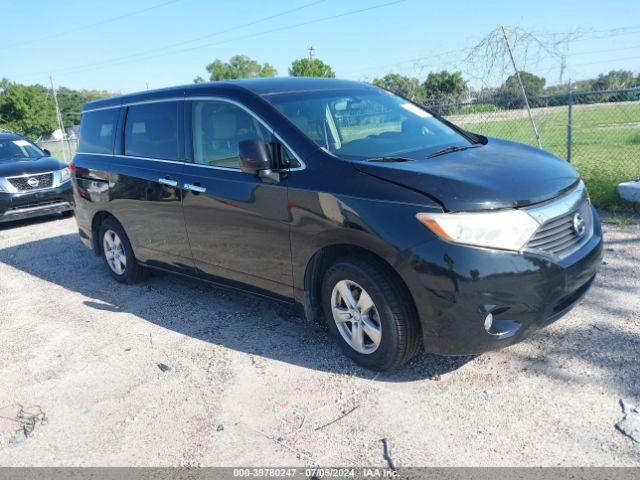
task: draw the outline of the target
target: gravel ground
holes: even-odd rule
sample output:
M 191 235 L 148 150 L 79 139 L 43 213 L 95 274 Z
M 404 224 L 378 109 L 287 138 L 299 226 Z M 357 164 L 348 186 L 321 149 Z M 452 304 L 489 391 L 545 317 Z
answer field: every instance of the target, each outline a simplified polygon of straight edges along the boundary
M 590 295 L 566 317 L 517 346 L 475 357 L 444 358 L 422 353 L 398 372 L 376 375 L 349 362 L 329 340 L 323 329 L 302 319 L 286 307 L 168 275 L 157 274 L 141 285 L 124 286 L 112 281 L 103 263 L 80 244 L 73 218 L 0 226 L 0 465 L 110 466 L 217 465 L 384 465 L 382 439 L 387 439 L 395 466 L 503 465 L 640 465 L 640 446 L 614 428 L 623 417 L 619 400 L 640 401 L 640 226 L 606 226 L 606 261 Z

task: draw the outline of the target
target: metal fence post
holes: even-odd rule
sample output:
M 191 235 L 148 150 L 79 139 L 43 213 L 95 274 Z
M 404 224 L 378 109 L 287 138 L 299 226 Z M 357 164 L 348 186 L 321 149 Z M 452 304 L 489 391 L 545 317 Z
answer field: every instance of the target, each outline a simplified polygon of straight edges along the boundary
M 572 83 L 569 79 L 568 90 L 568 113 L 567 136 L 567 161 L 571 164 L 572 148 L 572 121 L 573 99 Z
M 529 101 L 520 73 L 516 64 L 515 60 L 508 37 L 504 26 L 501 27 L 505 42 L 514 69 L 515 75 L 518 81 L 528 114 L 533 130 L 536 140 L 538 149 L 542 149 L 540 137 L 535 121 L 533 117 Z

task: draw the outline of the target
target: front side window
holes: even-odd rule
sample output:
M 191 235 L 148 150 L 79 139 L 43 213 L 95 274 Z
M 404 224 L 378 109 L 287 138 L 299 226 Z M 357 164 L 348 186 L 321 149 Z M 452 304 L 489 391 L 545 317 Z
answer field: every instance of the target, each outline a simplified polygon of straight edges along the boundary
M 390 156 L 412 155 L 419 156 L 449 145 L 469 145 L 470 141 L 453 129 L 438 120 L 425 110 L 402 98 L 380 89 L 368 88 L 350 90 L 330 90 L 314 92 L 271 94 L 264 97 L 271 103 L 307 136 L 319 146 L 339 156 L 352 159 L 366 159 Z
M 112 154 L 113 150 L 116 125 L 120 109 L 118 107 L 90 112 L 86 112 L 82 114 L 78 152 L 89 153 Z
M 1 140 L 0 141 L 0 162 L 29 159 L 37 159 L 45 156 L 45 153 L 39 148 L 27 140 L 18 138 Z
M 264 144 L 273 160 L 273 143 L 271 133 L 253 116 L 243 109 L 231 103 L 218 101 L 193 102 L 192 113 L 194 162 L 200 164 L 211 166 L 240 169 L 239 150 L 240 141 L 257 139 Z
M 178 107 L 178 102 L 161 102 L 139 105 L 134 105 L 129 107 L 127 114 L 124 139 L 124 147 L 125 155 L 150 158 L 173 160 L 179 160 Z

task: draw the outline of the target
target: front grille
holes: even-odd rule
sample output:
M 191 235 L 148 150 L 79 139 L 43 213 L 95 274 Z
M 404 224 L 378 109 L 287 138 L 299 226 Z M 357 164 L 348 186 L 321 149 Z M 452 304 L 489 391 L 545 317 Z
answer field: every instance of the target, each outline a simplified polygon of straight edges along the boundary
M 16 190 L 21 191 L 27 191 L 48 188 L 52 187 L 53 183 L 53 173 L 48 173 L 44 174 L 36 174 L 28 176 L 15 177 L 7 179 Z
M 590 205 L 587 198 L 583 198 L 579 203 L 568 210 L 544 222 L 527 245 L 528 250 L 542 251 L 548 253 L 561 257 L 567 256 L 576 250 L 591 237 L 593 230 L 593 220 Z M 584 222 L 584 231 L 581 233 L 576 229 L 575 222 L 577 213 L 581 215 Z

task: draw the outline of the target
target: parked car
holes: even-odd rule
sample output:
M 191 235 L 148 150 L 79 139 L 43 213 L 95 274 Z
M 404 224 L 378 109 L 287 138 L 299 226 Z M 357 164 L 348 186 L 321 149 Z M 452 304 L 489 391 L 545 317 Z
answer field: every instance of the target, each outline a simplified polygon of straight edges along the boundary
M 0 223 L 39 216 L 73 212 L 73 203 L 72 184 L 70 180 L 70 172 L 67 164 L 51 156 L 47 150 L 42 150 L 27 138 L 6 130 L 0 130 Z
M 148 268 L 174 272 L 301 306 L 309 318 L 323 318 L 347 355 L 365 367 L 386 370 L 408 361 L 423 342 L 427 351 L 446 355 L 475 354 L 513 344 L 568 312 L 589 289 L 602 259 L 601 225 L 580 179 L 572 165 L 546 152 L 528 146 L 469 133 L 402 98 L 368 84 L 326 79 L 281 78 L 246 80 L 192 85 L 98 100 L 84 105 L 78 151 L 71 165 L 80 238 L 100 256 L 118 282 L 133 283 L 143 279 Z

